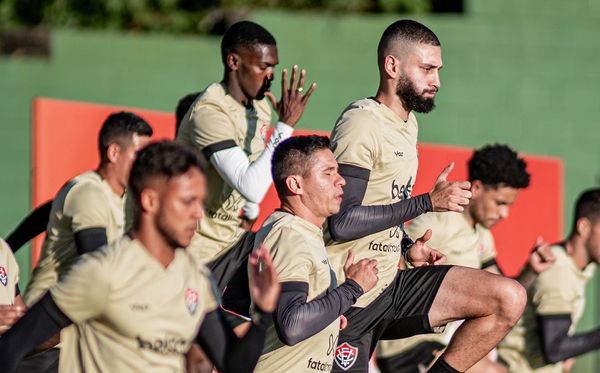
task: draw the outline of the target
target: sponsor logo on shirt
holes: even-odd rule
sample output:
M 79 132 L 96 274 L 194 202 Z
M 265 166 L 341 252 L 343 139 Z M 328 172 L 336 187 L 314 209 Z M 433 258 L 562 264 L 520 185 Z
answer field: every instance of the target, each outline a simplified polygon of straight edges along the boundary
M 333 364 L 332 364 L 328 362 L 322 362 L 318 360 L 313 360 L 311 356 L 308 361 L 307 368 L 312 370 L 321 371 L 325 371 L 329 372 L 332 370 Z
M 152 341 L 145 340 L 139 336 L 137 336 L 136 339 L 138 343 L 138 348 L 143 349 L 150 350 L 162 354 L 183 354 L 187 352 L 189 348 L 188 344 L 186 340 L 182 338 L 163 338 Z
M 8 275 L 6 269 L 2 266 L 0 266 L 0 283 L 6 287 L 8 283 Z
M 344 370 L 347 370 L 352 367 L 355 363 L 357 359 L 358 355 L 358 348 L 353 346 L 346 342 L 338 346 L 335 353 L 335 362 L 337 366 Z
M 398 157 L 402 157 L 404 156 L 404 152 L 400 151 L 394 151 L 395 156 Z
M 194 289 L 188 288 L 185 292 L 185 303 L 187 308 L 191 315 L 194 315 L 197 309 L 199 299 L 199 295 L 197 291 Z

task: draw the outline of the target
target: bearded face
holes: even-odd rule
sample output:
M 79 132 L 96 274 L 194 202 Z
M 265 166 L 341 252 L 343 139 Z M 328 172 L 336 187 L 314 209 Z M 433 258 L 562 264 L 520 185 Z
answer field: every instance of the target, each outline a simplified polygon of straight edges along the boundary
M 438 89 L 425 89 L 420 92 L 419 93 L 415 85 L 408 76 L 402 75 L 399 80 L 396 89 L 396 93 L 402 102 L 405 108 L 410 111 L 414 111 L 420 113 L 427 113 L 431 111 L 435 108 L 435 96 L 429 97 L 423 96 L 426 94 L 435 94 Z

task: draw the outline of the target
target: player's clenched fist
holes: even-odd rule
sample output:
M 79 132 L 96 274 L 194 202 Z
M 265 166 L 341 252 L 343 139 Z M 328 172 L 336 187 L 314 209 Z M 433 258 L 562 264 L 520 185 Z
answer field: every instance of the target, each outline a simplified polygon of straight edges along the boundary
M 360 285 L 365 293 L 371 290 L 376 284 L 378 280 L 377 260 L 373 260 L 363 259 L 354 264 L 354 255 L 352 251 L 349 251 L 348 256 L 344 265 L 344 271 L 347 279 L 351 279 Z
M 472 196 L 470 189 L 471 185 L 468 181 L 451 182 L 447 181 L 447 178 L 454 166 L 453 162 L 447 166 L 438 177 L 433 188 L 429 193 L 434 211 L 439 212 L 449 211 L 462 212 Z

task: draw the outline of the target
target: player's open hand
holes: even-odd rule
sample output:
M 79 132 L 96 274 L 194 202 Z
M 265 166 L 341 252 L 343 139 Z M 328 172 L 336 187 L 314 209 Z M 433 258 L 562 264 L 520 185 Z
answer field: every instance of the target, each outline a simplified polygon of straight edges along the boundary
M 302 69 L 298 78 L 298 65 L 293 66 L 289 87 L 288 86 L 288 70 L 283 68 L 282 77 L 282 96 L 279 102 L 271 92 L 264 93 L 269 99 L 273 107 L 278 114 L 280 121 L 294 127 L 301 117 L 309 99 L 316 87 L 316 83 L 312 83 L 306 92 L 304 92 L 304 85 L 306 70 Z
M 271 313 L 275 310 L 278 300 L 280 292 L 280 286 L 276 272 L 270 256 L 269 250 L 263 244 L 249 256 L 250 274 L 249 279 L 250 289 L 250 293 L 254 302 L 262 311 Z
M 377 262 L 374 258 L 373 260 L 363 259 L 354 264 L 354 253 L 350 250 L 344 266 L 344 272 L 347 279 L 351 279 L 360 285 L 365 293 L 371 290 L 376 284 L 378 280 L 378 273 Z
M 0 305 L 0 335 L 7 331 L 10 327 L 24 315 L 25 311 L 24 307 L 13 305 Z
M 550 268 L 556 260 L 556 258 L 552 252 L 550 245 L 541 237 L 538 237 L 535 245 L 528 259 L 528 265 L 536 274 L 540 274 Z
M 429 193 L 434 211 L 439 212 L 449 211 L 462 212 L 472 196 L 470 189 L 471 185 L 469 181 L 463 181 L 451 182 L 447 181 L 447 177 L 454 167 L 454 163 L 452 161 L 439 175 L 433 188 Z
M 432 230 L 428 229 L 423 235 L 423 236 L 416 240 L 414 244 L 410 248 L 407 254 L 407 258 L 412 266 L 417 267 L 443 264 L 446 260 L 445 255 L 438 251 L 429 247 L 426 243 L 432 236 Z

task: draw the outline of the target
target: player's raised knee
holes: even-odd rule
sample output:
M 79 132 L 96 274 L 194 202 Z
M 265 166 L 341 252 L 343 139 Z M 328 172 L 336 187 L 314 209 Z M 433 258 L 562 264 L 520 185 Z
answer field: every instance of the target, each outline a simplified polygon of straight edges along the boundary
M 501 278 L 496 288 L 499 302 L 499 314 L 511 328 L 518 321 L 522 314 L 527 300 L 527 296 L 526 291 L 523 286 L 513 279 L 505 278 Z

